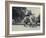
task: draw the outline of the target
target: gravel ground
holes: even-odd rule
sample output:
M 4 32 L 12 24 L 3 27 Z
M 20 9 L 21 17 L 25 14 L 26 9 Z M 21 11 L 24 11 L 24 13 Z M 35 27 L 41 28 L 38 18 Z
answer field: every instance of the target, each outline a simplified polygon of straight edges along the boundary
M 13 31 L 21 31 L 32 30 L 39 30 L 40 29 L 40 25 L 39 27 L 40 24 L 35 24 L 31 26 L 27 25 L 24 27 L 24 25 L 13 25 L 12 28 Z

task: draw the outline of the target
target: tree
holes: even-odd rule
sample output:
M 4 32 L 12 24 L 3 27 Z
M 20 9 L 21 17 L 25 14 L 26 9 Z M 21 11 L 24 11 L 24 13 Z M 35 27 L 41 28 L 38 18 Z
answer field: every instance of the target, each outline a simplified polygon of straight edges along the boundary
M 12 7 L 12 19 L 14 19 L 16 23 L 21 22 L 22 18 L 23 20 L 25 16 L 25 12 L 26 8 L 24 7 Z
M 40 14 L 38 17 L 38 21 L 40 24 Z

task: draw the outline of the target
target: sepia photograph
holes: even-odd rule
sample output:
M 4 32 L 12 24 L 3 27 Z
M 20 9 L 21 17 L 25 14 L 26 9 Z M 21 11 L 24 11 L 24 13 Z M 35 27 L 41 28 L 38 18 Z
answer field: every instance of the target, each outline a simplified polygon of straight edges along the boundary
M 40 30 L 40 8 L 38 7 L 12 7 L 12 23 L 13 29 L 11 30 L 16 31 L 20 31 L 33 30 Z

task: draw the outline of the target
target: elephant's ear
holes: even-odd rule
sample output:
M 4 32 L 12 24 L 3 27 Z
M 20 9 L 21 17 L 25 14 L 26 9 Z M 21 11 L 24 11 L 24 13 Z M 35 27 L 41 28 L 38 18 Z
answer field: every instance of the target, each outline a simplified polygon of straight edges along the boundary
M 31 9 L 30 11 L 29 9 L 27 15 L 32 15 Z

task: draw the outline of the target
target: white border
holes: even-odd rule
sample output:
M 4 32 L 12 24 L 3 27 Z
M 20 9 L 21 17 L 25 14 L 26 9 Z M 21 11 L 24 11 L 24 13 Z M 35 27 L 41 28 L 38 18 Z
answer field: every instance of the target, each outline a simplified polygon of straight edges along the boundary
M 10 4 L 10 13 L 9 11 L 10 15 L 9 19 L 10 17 L 9 21 L 10 19 L 9 30 L 9 34 L 20 34 L 31 33 L 42 33 L 43 31 L 43 6 L 41 5 L 42 6 L 38 5 L 29 5 L 17 4 Z M 41 14 L 40 12 L 41 16 L 40 21 L 41 21 L 40 26 L 40 30 L 36 30 L 32 31 L 34 30 L 26 31 L 12 31 L 12 9 L 13 5 L 15 7 L 39 7 L 41 11 L 40 10 Z

